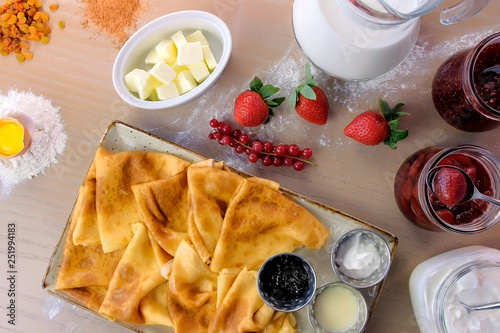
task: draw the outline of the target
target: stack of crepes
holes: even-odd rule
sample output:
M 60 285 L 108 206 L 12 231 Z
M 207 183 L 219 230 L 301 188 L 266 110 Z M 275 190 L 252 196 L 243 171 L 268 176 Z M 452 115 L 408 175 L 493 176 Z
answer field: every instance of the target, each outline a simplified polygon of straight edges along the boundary
M 257 270 L 265 260 L 276 253 L 289 252 L 302 246 L 315 250 L 324 246 L 330 233 L 316 218 L 305 209 L 280 193 L 278 183 L 258 178 L 246 178 L 228 170 L 223 163 L 210 160 L 194 164 L 166 153 L 129 151 L 112 154 L 103 148 L 99 148 L 80 191 L 74 209 L 55 288 L 63 292 L 76 302 L 112 320 L 138 324 L 171 326 L 178 332 L 296 332 L 296 323 L 293 314 L 276 312 L 267 306 L 259 296 L 256 285 Z

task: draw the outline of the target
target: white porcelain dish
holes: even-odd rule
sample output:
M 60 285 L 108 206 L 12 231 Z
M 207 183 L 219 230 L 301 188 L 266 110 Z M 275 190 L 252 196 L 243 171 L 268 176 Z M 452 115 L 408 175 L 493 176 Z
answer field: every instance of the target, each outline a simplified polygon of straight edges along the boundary
M 188 102 L 198 97 L 216 82 L 222 73 L 229 60 L 232 48 L 232 39 L 230 31 L 226 24 L 218 17 L 208 12 L 192 10 L 176 12 L 160 17 L 143 26 L 128 39 L 119 52 L 114 62 L 112 76 L 114 87 L 120 97 L 129 104 L 135 107 L 143 109 L 164 109 L 174 107 Z M 162 101 L 149 101 L 140 99 L 126 87 L 124 78 L 126 74 L 135 68 L 148 69 L 145 59 L 149 51 L 159 42 L 163 39 L 168 38 L 180 30 L 186 35 L 199 29 L 203 32 L 209 43 L 218 65 L 206 80 L 189 92 L 173 99 Z

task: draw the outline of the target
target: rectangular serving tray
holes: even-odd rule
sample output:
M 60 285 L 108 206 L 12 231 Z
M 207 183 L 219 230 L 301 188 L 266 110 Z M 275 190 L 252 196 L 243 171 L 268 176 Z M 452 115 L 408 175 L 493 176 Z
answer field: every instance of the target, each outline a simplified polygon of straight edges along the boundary
M 330 254 L 333 244 L 341 235 L 350 230 L 361 228 L 376 231 L 387 241 L 391 252 L 391 265 L 398 242 L 397 237 L 379 228 L 286 189 L 282 187 L 281 192 L 286 196 L 304 207 L 310 212 L 330 230 L 331 235 L 325 247 L 318 251 L 312 251 L 305 248 L 294 251 L 307 259 L 315 270 L 318 287 L 326 283 L 339 280 L 332 268 Z M 113 153 L 130 150 L 154 151 L 168 153 L 184 159 L 192 163 L 208 159 L 207 157 L 120 121 L 114 121 L 108 127 L 99 145 Z M 98 316 L 98 314 L 78 304 L 70 297 L 54 288 L 61 263 L 65 243 L 74 208 L 73 207 L 61 236 L 50 259 L 47 270 L 42 282 L 42 287 L 50 294 L 81 308 L 85 309 Z M 368 321 L 371 316 L 383 286 L 385 279 L 374 289 L 361 291 L 367 302 L 368 310 Z M 117 321 L 115 323 L 136 332 L 150 333 L 165 332 L 165 327 L 129 324 Z M 299 332 L 314 332 L 308 321 L 306 307 L 294 313 L 296 319 Z M 234 172 L 249 178 L 251 175 L 230 167 L 229 168 Z M 173 328 L 168 328 L 166 332 L 174 332 Z

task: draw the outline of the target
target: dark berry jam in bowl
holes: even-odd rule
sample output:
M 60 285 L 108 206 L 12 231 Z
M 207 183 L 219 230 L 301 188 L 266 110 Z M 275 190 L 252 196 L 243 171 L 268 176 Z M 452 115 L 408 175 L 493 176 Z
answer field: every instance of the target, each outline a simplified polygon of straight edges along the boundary
M 471 145 L 461 145 L 448 148 L 430 147 L 419 150 L 408 157 L 400 167 L 396 175 L 394 187 L 395 198 L 399 208 L 405 217 L 421 228 L 433 231 L 439 231 L 443 230 L 461 234 L 471 234 L 481 232 L 490 228 L 500 220 L 500 207 L 478 199 L 450 206 L 443 204 L 429 189 L 426 184 L 426 179 L 428 171 L 436 166 L 449 165 L 462 169 L 473 179 L 475 185 L 481 193 L 496 198 L 500 198 L 500 160 L 486 149 Z M 459 185 L 450 178 L 447 192 L 454 193 Z
M 267 305 L 275 310 L 283 312 L 291 312 L 299 310 L 308 304 L 313 297 L 316 287 L 316 278 L 315 273 L 312 267 L 304 258 L 292 253 L 281 253 L 273 256 L 264 262 L 258 272 L 257 283 L 258 291 L 262 299 Z
M 460 130 L 471 132 L 480 132 L 490 130 L 500 126 L 500 76 L 492 71 L 484 73 L 486 69 L 500 64 L 500 33 L 496 33 L 485 38 L 474 48 L 456 53 L 444 62 L 438 69 L 434 77 L 432 87 L 432 96 L 435 107 L 442 118 L 450 125 Z

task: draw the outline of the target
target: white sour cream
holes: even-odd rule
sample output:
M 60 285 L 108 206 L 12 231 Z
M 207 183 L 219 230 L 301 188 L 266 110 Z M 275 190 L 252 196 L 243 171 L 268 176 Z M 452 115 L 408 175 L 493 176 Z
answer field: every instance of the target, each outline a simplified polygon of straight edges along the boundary
M 376 247 L 372 242 L 361 237 L 361 234 L 357 234 L 342 244 L 338 251 L 335 261 L 342 273 L 352 278 L 360 279 L 369 277 L 380 265 L 381 260 L 380 255 Z

